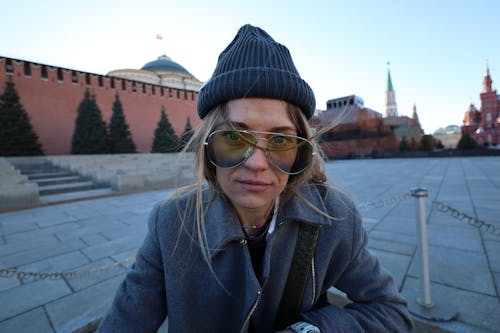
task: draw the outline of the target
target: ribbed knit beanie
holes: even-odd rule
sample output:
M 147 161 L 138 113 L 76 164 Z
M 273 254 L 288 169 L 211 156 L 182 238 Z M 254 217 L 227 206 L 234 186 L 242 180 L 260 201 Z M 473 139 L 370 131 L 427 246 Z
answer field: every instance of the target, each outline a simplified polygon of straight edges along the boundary
M 300 76 L 292 60 L 289 50 L 283 45 L 278 43 L 262 29 L 249 25 L 245 25 L 239 29 L 235 38 L 220 55 L 212 77 L 202 86 L 198 97 L 197 112 L 202 119 L 216 106 L 230 100 L 248 97 L 256 97 L 278 99 L 287 101 L 299 107 L 307 119 L 311 118 L 315 110 L 315 98 L 312 89 Z

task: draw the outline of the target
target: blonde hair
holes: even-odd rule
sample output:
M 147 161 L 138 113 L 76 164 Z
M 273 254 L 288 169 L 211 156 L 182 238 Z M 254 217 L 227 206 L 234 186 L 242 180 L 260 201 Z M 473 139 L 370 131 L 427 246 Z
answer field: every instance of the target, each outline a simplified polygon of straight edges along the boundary
M 211 249 L 209 249 L 205 229 L 205 209 L 203 201 L 203 188 L 205 181 L 217 192 L 222 192 L 217 182 L 215 166 L 209 161 L 206 155 L 205 143 L 209 135 L 214 131 L 215 127 L 223 123 L 230 125 L 228 117 L 227 105 L 223 103 L 210 111 L 203 119 L 200 125 L 184 148 L 184 151 L 194 151 L 195 155 L 195 173 L 196 183 L 183 191 L 179 191 L 178 195 L 185 193 L 188 190 L 195 188 L 195 193 L 194 200 L 189 200 L 184 212 L 183 216 L 187 216 L 185 212 L 195 210 L 195 223 L 196 235 L 190 235 L 199 245 L 203 256 L 212 271 L 212 269 L 209 258 Z M 309 140 L 313 146 L 315 153 L 309 166 L 304 171 L 299 174 L 289 176 L 288 182 L 281 194 L 280 209 L 286 204 L 289 199 L 295 196 L 304 201 L 312 208 L 328 216 L 327 214 L 316 207 L 299 195 L 298 190 L 305 185 L 315 185 L 324 184 L 328 181 L 324 171 L 324 156 L 319 145 L 315 139 L 325 131 L 318 132 L 313 135 L 306 118 L 299 108 L 291 103 L 287 103 L 287 109 L 291 120 L 297 130 L 297 136 L 305 138 Z

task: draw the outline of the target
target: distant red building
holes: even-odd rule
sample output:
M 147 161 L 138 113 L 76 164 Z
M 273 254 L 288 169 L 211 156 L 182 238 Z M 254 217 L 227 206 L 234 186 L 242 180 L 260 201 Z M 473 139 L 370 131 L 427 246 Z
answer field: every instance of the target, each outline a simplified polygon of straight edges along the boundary
M 4 89 L 6 82 L 10 76 L 14 82 L 22 104 L 29 115 L 32 124 L 47 155 L 60 154 L 69 154 L 78 106 L 83 98 L 86 88 L 95 95 L 97 103 L 102 113 L 104 121 L 109 122 L 112 112 L 112 104 L 118 94 L 137 149 L 141 152 L 150 152 L 155 129 L 159 120 L 162 106 L 166 108 L 168 118 L 177 134 L 181 134 L 189 117 L 192 125 L 196 126 L 200 121 L 196 111 L 196 104 L 201 83 L 183 67 L 164 55 L 138 69 L 115 70 L 106 75 L 102 75 L 42 64 L 0 56 L 0 92 Z
M 487 65 L 485 76 L 483 80 L 483 90 L 480 95 L 481 102 L 481 106 L 479 111 L 472 103 L 464 115 L 463 125 L 461 128 L 462 133 L 470 133 L 479 144 L 486 145 L 495 145 L 500 144 L 500 95 L 497 95 L 497 91 L 492 89 L 492 81 L 489 70 Z

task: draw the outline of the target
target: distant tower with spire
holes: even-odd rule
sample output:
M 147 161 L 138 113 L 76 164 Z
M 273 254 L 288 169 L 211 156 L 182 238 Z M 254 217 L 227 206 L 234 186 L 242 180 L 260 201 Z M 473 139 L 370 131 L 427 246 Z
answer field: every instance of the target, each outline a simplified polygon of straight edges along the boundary
M 395 90 L 394 92 L 391 76 L 389 66 L 388 69 L 387 83 L 386 98 L 386 104 L 384 117 L 396 117 L 398 116 L 397 107 L 395 96 Z M 391 64 L 388 61 L 387 65 Z

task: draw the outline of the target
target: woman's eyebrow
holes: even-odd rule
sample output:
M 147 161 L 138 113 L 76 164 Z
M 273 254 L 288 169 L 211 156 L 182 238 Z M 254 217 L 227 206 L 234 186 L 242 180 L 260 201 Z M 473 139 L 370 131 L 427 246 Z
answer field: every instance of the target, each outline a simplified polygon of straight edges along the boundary
M 290 131 L 295 132 L 297 131 L 294 127 L 290 126 L 275 126 L 277 127 L 273 127 L 268 130 L 270 132 L 283 132 Z M 247 130 L 249 130 L 250 129 L 248 125 L 246 123 L 242 122 L 230 122 L 230 123 L 233 127 L 242 129 Z

